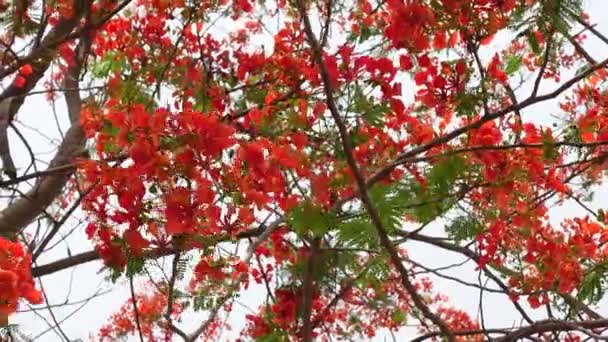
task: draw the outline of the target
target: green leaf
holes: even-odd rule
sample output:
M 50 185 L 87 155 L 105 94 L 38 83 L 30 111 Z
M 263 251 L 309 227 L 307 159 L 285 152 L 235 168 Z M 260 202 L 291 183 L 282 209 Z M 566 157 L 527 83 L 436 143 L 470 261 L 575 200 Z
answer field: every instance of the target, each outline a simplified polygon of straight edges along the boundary
M 144 266 L 145 262 L 143 258 L 134 257 L 130 257 L 127 262 L 126 273 L 127 276 L 131 276 L 136 274 L 142 271 Z
M 480 101 L 478 95 L 469 93 L 461 93 L 457 95 L 456 100 L 457 105 L 455 109 L 457 114 L 461 116 L 471 117 L 477 114 L 477 107 Z
M 288 218 L 288 221 L 296 233 L 300 235 L 304 235 L 308 233 L 312 233 L 320 236 L 336 226 L 336 219 L 333 213 L 324 211 L 310 202 L 305 202 L 298 206 L 291 211 Z
M 110 280 L 113 284 L 114 283 L 119 279 L 123 272 L 124 271 L 120 268 L 112 267 L 110 269 Z
M 527 30 L 526 32 L 526 36 L 531 47 L 533 52 L 537 55 L 540 55 L 542 52 L 538 41 L 535 34 L 530 30 Z
M 380 290 L 382 283 L 388 279 L 390 275 L 390 264 L 387 259 L 383 258 L 377 258 L 369 265 L 368 270 L 362 280 L 361 286 L 364 288 L 370 285 L 376 289 Z
M 390 232 L 398 229 L 401 225 L 404 211 L 403 207 L 405 203 L 403 194 L 398 186 L 387 186 L 378 184 L 370 189 L 369 194 L 373 204 L 382 221 L 384 228 Z
M 121 97 L 122 103 L 127 103 L 131 104 L 133 103 L 142 104 L 145 106 L 146 110 L 150 111 L 154 108 L 155 102 L 151 95 L 147 93 L 146 89 L 132 80 L 127 80 L 121 84 Z
M 152 183 L 148 190 L 151 194 L 155 195 L 159 193 L 159 189 L 157 184 L 156 183 Z
M 427 180 L 429 188 L 441 191 L 450 189 L 459 176 L 465 171 L 466 167 L 464 159 L 458 156 L 451 156 L 441 162 L 434 165 L 433 166 L 427 176 Z
M 374 228 L 368 218 L 364 216 L 364 218 L 355 219 L 340 223 L 337 228 L 338 232 L 338 239 L 348 245 L 353 245 L 363 247 L 371 247 L 375 245 L 376 240 Z
M 576 74 L 575 75 L 577 76 L 582 74 L 591 68 L 591 66 L 590 64 L 586 64 L 576 70 Z
M 247 100 L 259 106 L 259 107 L 263 107 L 268 91 L 268 89 L 263 87 L 257 87 L 248 91 L 245 95 Z
M 94 76 L 100 78 L 104 78 L 109 76 L 110 72 L 118 72 L 122 70 L 128 70 L 130 67 L 129 63 L 125 60 L 124 55 L 120 55 L 113 51 L 109 51 L 104 55 L 102 59 L 92 65 L 91 71 Z
M 406 324 L 407 316 L 402 310 L 398 309 L 397 310 L 392 312 L 391 315 L 391 320 L 397 324 L 398 325 L 403 325 L 405 322 Z
M 599 302 L 604 296 L 606 288 L 606 279 L 605 274 L 608 269 L 608 265 L 604 263 L 597 266 L 585 276 L 578 291 L 578 299 L 586 302 L 592 304 Z
M 177 149 L 178 147 L 182 146 L 182 143 L 179 136 L 161 136 L 159 142 L 161 150 L 162 149 L 170 150 L 173 151 Z
M 106 77 L 108 76 L 111 69 L 111 65 L 112 65 L 111 61 L 107 60 L 102 60 L 92 65 L 91 71 L 94 76 L 99 78 Z
M 423 187 L 416 181 L 412 180 L 410 186 L 415 196 L 408 204 L 412 207 L 409 213 L 422 223 L 428 223 L 451 208 L 454 204 L 455 198 L 451 196 L 454 185 L 457 181 L 467 171 L 466 164 L 462 158 L 458 156 L 451 156 L 432 166 L 426 175 L 427 187 Z
M 356 113 L 360 113 L 361 116 L 365 121 L 374 126 L 378 126 L 382 125 L 384 116 L 390 109 L 387 105 L 375 103 L 372 98 L 368 98 L 363 92 L 360 87 L 356 86 L 355 93 L 353 99 L 353 109 Z
M 104 151 L 109 153 L 113 153 L 118 151 L 118 148 L 116 144 L 109 142 L 104 142 L 103 147 Z
M 544 132 L 543 135 L 543 142 L 542 153 L 543 159 L 551 161 L 555 161 L 559 156 L 559 153 L 557 147 L 556 147 L 552 138 L 549 134 L 548 132 Z
M 359 38 L 359 43 L 365 42 L 367 40 L 373 35 L 373 32 L 370 26 L 363 25 L 361 28 Z
M 549 23 L 551 28 L 565 35 L 569 35 L 572 28 L 576 23 L 578 17 L 580 17 L 582 13 L 582 7 L 583 3 L 582 0 L 554 0 L 552 1 L 544 1 L 541 10 L 541 19 L 539 24 Z
M 113 137 L 116 137 L 120 131 L 121 130 L 117 127 L 115 127 L 107 120 L 103 122 L 102 130 L 102 133 L 104 133 Z
M 469 240 L 475 237 L 484 230 L 484 226 L 477 220 L 473 218 L 461 216 L 453 220 L 450 225 L 445 228 L 449 238 L 453 239 L 458 242 Z
M 519 70 L 523 61 L 522 57 L 515 55 L 513 55 L 508 59 L 507 64 L 505 68 L 505 72 L 507 75 L 511 75 Z

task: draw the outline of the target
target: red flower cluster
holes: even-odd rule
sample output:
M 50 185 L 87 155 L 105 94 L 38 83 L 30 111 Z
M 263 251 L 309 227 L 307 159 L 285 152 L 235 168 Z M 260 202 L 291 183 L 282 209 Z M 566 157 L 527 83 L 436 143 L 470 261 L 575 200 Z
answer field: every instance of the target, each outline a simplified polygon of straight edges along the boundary
M 29 64 L 23 64 L 19 69 L 19 71 L 13 83 L 15 87 L 19 88 L 23 88 L 27 83 L 27 78 L 33 73 L 33 69 L 31 65 Z
M 145 286 L 150 288 L 147 293 L 142 295 L 136 294 L 135 299 L 130 299 L 110 318 L 110 322 L 102 327 L 98 334 L 99 341 L 115 341 L 131 334 L 137 332 L 137 328 L 133 303 L 135 301 L 142 334 L 149 342 L 166 341 L 170 341 L 173 334 L 164 320 L 165 314 L 167 311 L 167 295 L 154 287 L 150 286 Z M 183 309 L 182 305 L 178 302 L 174 302 L 171 311 L 171 316 L 178 316 Z
M 42 303 L 42 297 L 40 292 L 36 289 L 31 274 L 31 256 L 24 251 L 22 245 L 17 242 L 12 242 L 0 237 L 0 315 L 11 315 L 17 308 L 19 299 L 22 298 L 33 304 L 38 304 Z
M 388 3 L 391 16 L 390 24 L 387 28 L 385 33 L 387 37 L 393 41 L 396 46 L 410 49 L 416 51 L 424 51 L 430 47 L 429 30 L 434 26 L 436 19 L 431 7 L 421 1 L 413 1 L 389 0 Z

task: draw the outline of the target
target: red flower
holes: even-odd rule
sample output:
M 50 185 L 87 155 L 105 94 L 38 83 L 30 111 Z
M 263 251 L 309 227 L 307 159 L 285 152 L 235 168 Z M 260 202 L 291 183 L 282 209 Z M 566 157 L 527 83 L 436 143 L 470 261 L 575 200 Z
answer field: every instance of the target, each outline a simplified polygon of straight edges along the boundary
M 21 66 L 19 70 L 19 73 L 24 76 L 26 77 L 32 74 L 33 73 L 33 69 L 31 65 L 30 64 L 26 64 L 22 66 Z
M 414 65 L 413 64 L 410 57 L 405 55 L 401 55 L 399 60 L 400 64 L 400 67 L 405 70 L 409 70 L 413 68 Z
M 501 69 L 500 64 L 501 64 L 500 57 L 496 53 L 488 67 L 488 73 L 491 77 L 500 82 L 503 83 L 507 82 L 508 78 L 506 73 Z
M 140 256 L 142 253 L 144 248 L 146 248 L 150 245 L 149 241 L 143 238 L 139 231 L 130 229 L 124 233 L 124 237 L 128 244 L 131 249 L 136 256 Z
M 17 77 L 16 75 L 14 82 L 13 81 L 14 86 L 18 88 L 24 88 L 27 82 L 26 78 L 20 75 L 18 75 Z
M 40 294 L 36 289 L 31 274 L 31 256 L 25 253 L 21 244 L 0 238 L 0 315 L 8 315 L 14 312 L 17 308 L 17 303 L 20 298 L 24 298 L 33 304 L 39 304 L 42 300 Z
M 0 270 L 0 314 L 6 315 L 10 314 L 16 310 L 17 299 L 18 297 L 17 285 L 18 279 L 17 275 L 13 272 L 4 270 Z

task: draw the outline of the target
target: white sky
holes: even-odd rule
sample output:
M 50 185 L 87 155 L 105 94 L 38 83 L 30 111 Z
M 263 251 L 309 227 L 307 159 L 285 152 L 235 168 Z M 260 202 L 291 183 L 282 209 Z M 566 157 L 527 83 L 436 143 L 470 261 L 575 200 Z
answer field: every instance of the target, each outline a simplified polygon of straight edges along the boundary
M 88 340 L 89 333 L 96 334 L 100 326 L 105 323 L 110 315 L 121 306 L 129 295 L 125 280 L 123 278 L 116 287 L 102 282 L 101 289 L 113 289 L 109 293 L 92 300 L 80 311 L 73 313 L 80 305 L 75 305 L 53 309 L 58 321 L 65 320 L 60 326 L 70 338 Z M 102 266 L 100 262 L 93 262 L 73 269 L 53 274 L 42 278 L 43 284 L 47 292 L 51 304 L 64 303 L 68 297 L 71 302 L 87 298 L 97 291 L 104 274 L 97 274 Z M 18 126 L 31 144 L 37 157 L 48 160 L 53 154 L 60 136 L 49 104 L 45 101 L 43 96 L 30 96 L 18 115 L 18 120 L 35 128 L 55 140 L 51 142 L 34 131 Z M 519 323 L 520 317 L 511 304 L 504 296 L 484 293 L 484 309 L 487 327 L 508 327 Z M 455 307 L 465 310 L 474 317 L 478 311 L 479 292 L 447 280 L 433 278 L 437 291 L 448 295 Z M 416 243 L 407 243 L 408 250 L 413 259 L 430 267 L 439 267 L 465 260 L 457 255 L 428 248 Z M 255 310 L 260 302 L 265 296 L 265 289 L 254 286 L 242 295 L 241 301 L 245 306 L 236 304 L 229 320 L 234 329 L 235 333 L 223 335 L 222 341 L 229 335 L 235 336 L 244 324 L 244 316 L 248 310 L 246 306 Z M 44 264 L 67 256 L 66 245 L 74 255 L 91 249 L 91 244 L 86 240 L 83 224 L 76 232 L 63 243 L 40 258 L 40 263 Z M 586 8 L 598 30 L 602 32 L 608 32 L 608 0 L 586 0 Z M 19 324 L 22 330 L 34 337 L 49 327 L 35 313 L 19 313 L 12 317 L 11 323 Z M 549 114 L 558 112 L 554 102 L 529 107 L 524 112 L 525 119 L 548 123 Z M 24 147 L 13 133 L 10 138 L 13 155 L 18 166 L 25 166 L 29 164 L 29 156 Z M 445 273 L 477 284 L 477 276 L 473 263 L 469 262 L 465 266 Z M 596 39 L 589 39 L 586 45 L 590 54 L 599 60 L 608 57 L 608 48 Z M 567 204 L 552 212 L 555 222 L 559 222 L 562 218 L 580 215 L 581 211 L 575 205 Z M 57 100 L 57 110 L 63 133 L 67 130 L 68 124 L 62 97 Z M 600 208 L 600 203 L 608 199 L 608 190 L 604 187 L 597 192 L 592 208 L 596 210 Z M 189 331 L 201 321 L 195 316 L 188 315 L 188 321 L 181 324 L 185 331 Z M 51 331 L 42 336 L 39 341 L 61 341 L 60 337 Z M 406 340 L 412 337 L 412 330 L 405 329 L 396 335 L 398 340 Z M 49 315 L 44 306 L 40 306 L 37 313 L 49 320 Z M 542 90 L 549 92 L 556 86 L 545 82 Z M 599 309 L 600 313 L 608 314 L 608 306 L 604 303 Z M 504 40 L 495 42 L 489 49 L 494 51 Z M 380 341 L 387 340 L 387 336 L 378 336 L 375 340 Z M 437 226 L 435 232 L 427 230 L 428 234 L 440 234 Z M 77 222 L 74 221 L 64 227 L 72 227 Z M 25 305 L 20 309 L 26 309 Z

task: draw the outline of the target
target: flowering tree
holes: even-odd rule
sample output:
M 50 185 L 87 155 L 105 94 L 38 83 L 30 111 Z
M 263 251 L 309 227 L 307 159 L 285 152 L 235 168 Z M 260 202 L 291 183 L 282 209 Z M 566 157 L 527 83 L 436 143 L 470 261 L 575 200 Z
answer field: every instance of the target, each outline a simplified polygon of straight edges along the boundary
M 608 321 L 597 308 L 608 285 L 608 219 L 601 208 L 591 209 L 590 196 L 602 188 L 608 152 L 607 56 L 593 56 L 584 45 L 587 37 L 608 43 L 582 8 L 582 0 L 276 0 L 86 0 L 0 1 L 1 44 L 0 147 L 4 207 L 0 213 L 0 313 L 3 323 L 26 301 L 53 310 L 41 285 L 44 276 L 97 260 L 103 261 L 107 282 L 127 279 L 131 297 L 94 337 L 109 342 L 131 335 L 142 341 L 219 340 L 237 298 L 258 284 L 266 292 L 258 307 L 248 314 L 240 340 L 287 341 L 370 339 L 381 331 L 398 332 L 402 327 L 415 325 L 416 340 L 486 341 L 602 339 Z M 44 93 L 50 103 L 64 100 L 69 127 L 44 169 L 19 124 L 21 107 L 36 93 Z M 450 304 L 451 293 L 437 293 L 431 280 L 440 277 L 479 291 L 504 295 L 522 318 L 517 326 L 489 326 L 484 319 L 492 310 L 468 313 Z M 467 274 L 449 275 L 427 263 L 407 247 L 415 241 L 433 253 L 445 250 L 474 264 L 479 283 L 468 282 Z M 49 261 L 45 255 L 72 233 L 87 238 L 88 251 Z M 22 165 L 13 161 L 14 140 L 27 147 L 29 161 Z M 562 217 L 551 209 L 570 203 L 578 207 Z M 183 316 L 194 313 L 195 329 L 186 329 Z M 553 103 L 556 114 L 538 109 L 540 103 Z M 85 223 L 69 226 L 76 215 Z M 36 115 L 52 117 L 48 109 Z M 170 261 L 161 267 L 158 258 Z

